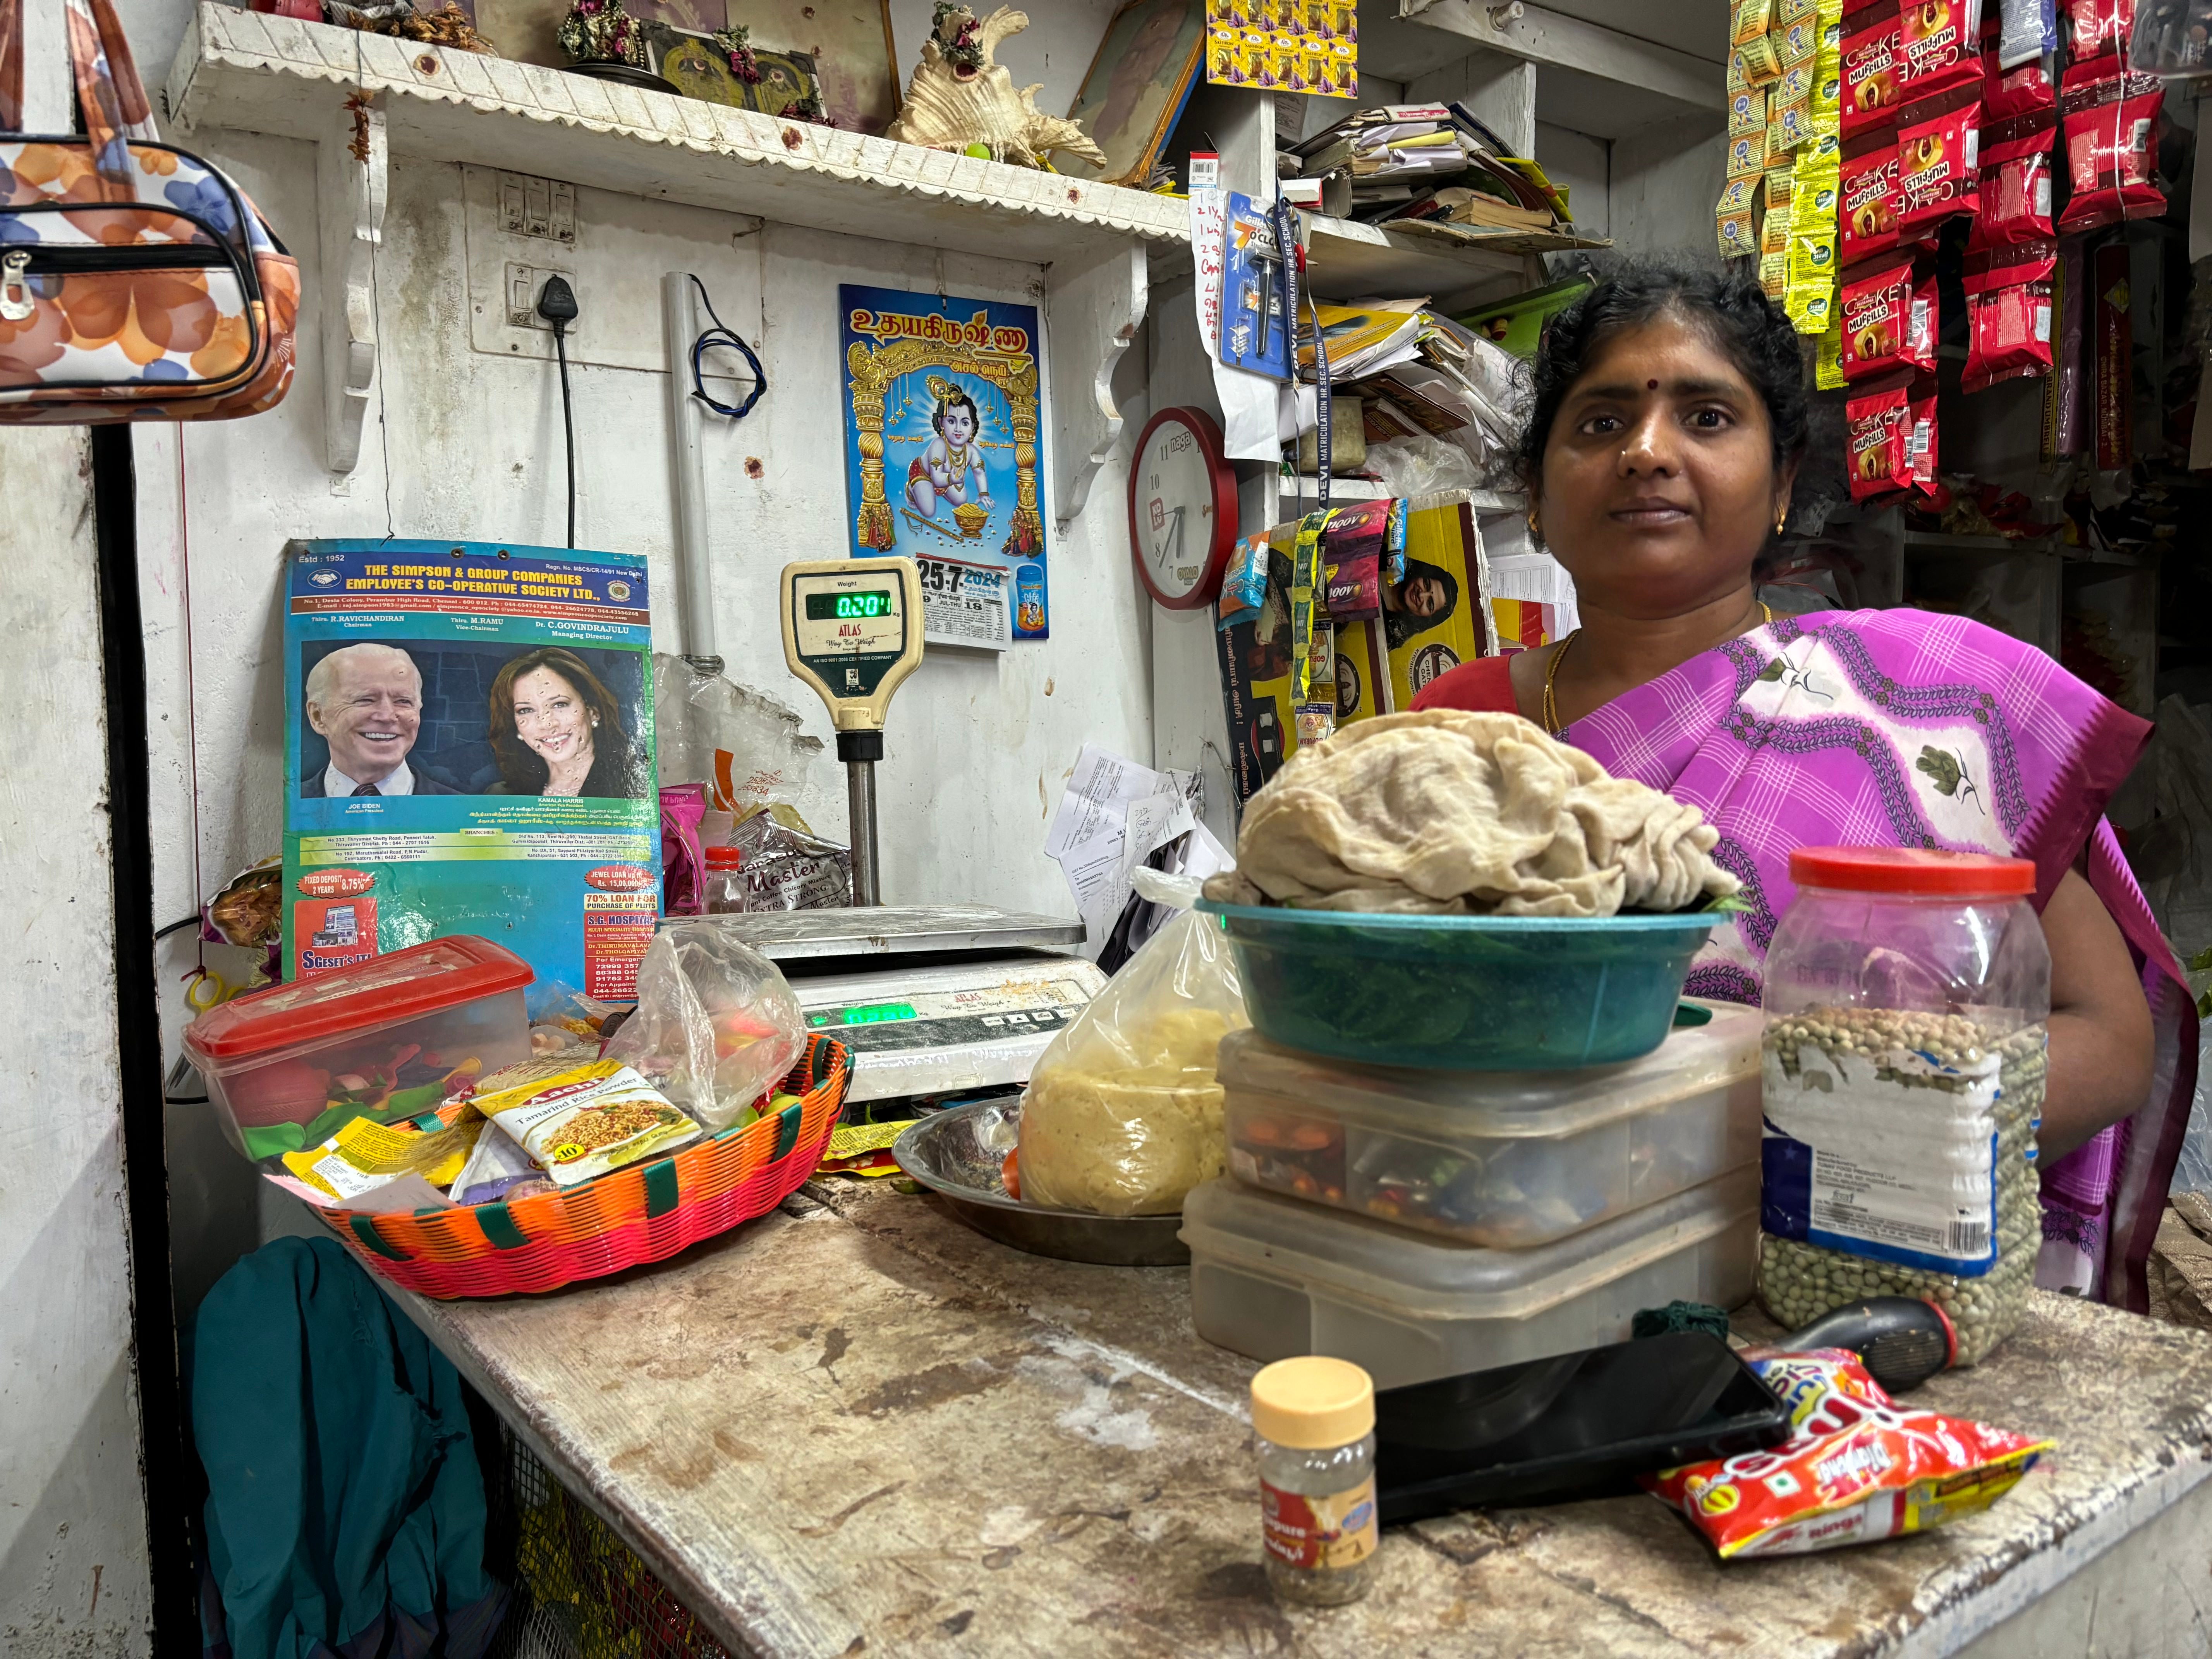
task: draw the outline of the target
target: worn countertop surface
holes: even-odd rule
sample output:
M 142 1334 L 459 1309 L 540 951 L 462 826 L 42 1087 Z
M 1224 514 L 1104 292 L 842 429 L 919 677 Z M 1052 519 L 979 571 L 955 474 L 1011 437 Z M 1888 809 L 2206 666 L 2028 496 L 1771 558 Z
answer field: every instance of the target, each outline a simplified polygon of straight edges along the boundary
M 1936 1378 L 1912 1402 L 2057 1438 L 2059 1450 L 1993 1510 L 1917 1538 L 1807 1558 L 1720 1566 L 1673 1510 L 1643 1497 L 1454 1518 L 1386 1534 L 1381 1582 L 1364 1603 L 1328 1613 L 1285 1610 L 1266 1591 L 1244 1394 L 1253 1364 L 1201 1342 L 1191 1330 L 1185 1270 L 1091 1268 L 1024 1255 L 979 1237 L 925 1199 L 838 1182 L 676 1261 L 544 1297 L 441 1304 L 394 1293 L 574 1490 L 610 1519 L 701 1615 L 742 1650 L 775 1656 L 953 1651 L 963 1654 L 1812 1656 L 1948 1652 L 2035 1601 L 2084 1560 L 2189 1494 L 2212 1470 L 2212 1336 L 2040 1294 L 2016 1333 L 1983 1368 Z

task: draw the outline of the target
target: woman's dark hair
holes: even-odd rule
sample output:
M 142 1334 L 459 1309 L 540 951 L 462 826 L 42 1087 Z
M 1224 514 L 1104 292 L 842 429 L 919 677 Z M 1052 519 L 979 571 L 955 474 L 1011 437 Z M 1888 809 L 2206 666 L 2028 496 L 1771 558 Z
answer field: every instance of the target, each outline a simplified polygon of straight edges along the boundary
M 1784 313 L 1751 276 L 1640 263 L 1625 265 L 1602 278 L 1590 291 L 1553 317 L 1546 327 L 1534 371 L 1534 404 L 1521 441 L 1519 465 L 1531 492 L 1540 491 L 1542 463 L 1559 412 L 1595 349 L 1611 334 L 1671 313 L 1699 327 L 1759 394 L 1769 417 L 1776 470 L 1803 454 L 1808 444 L 1808 415 L 1800 337 Z
M 1432 580 L 1443 585 L 1446 602 L 1435 615 L 1424 617 L 1409 611 L 1383 610 L 1382 621 L 1388 647 L 1393 650 L 1420 634 L 1438 626 L 1456 613 L 1459 599 L 1459 584 L 1452 573 L 1436 564 L 1408 558 L 1407 562 L 1405 582 L 1398 585 L 1401 588 L 1419 580 Z
M 496 676 L 488 695 L 489 737 L 503 781 L 512 793 L 541 793 L 550 779 L 548 763 L 520 740 L 514 714 L 514 686 L 519 679 L 539 669 L 548 670 L 567 682 L 598 719 L 593 738 L 594 762 L 581 793 L 592 796 L 628 796 L 635 794 L 629 738 L 621 721 L 620 705 L 607 687 L 574 652 L 556 646 L 526 652 L 507 663 Z

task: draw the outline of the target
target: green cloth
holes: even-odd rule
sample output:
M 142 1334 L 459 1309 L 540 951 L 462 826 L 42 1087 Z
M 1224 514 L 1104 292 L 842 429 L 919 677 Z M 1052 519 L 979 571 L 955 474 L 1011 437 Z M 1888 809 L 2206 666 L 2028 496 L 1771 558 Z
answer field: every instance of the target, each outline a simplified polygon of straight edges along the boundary
M 506 1595 L 483 1571 L 485 1500 L 459 1375 L 334 1240 L 284 1238 L 241 1260 L 213 1288 L 197 1316 L 191 1380 L 191 1425 L 210 1488 L 205 1510 L 208 1567 L 220 1596 L 224 1632 L 208 1632 L 211 1650 L 226 1644 L 235 1659 L 325 1659 L 331 1652 L 479 1654 L 490 1643 Z

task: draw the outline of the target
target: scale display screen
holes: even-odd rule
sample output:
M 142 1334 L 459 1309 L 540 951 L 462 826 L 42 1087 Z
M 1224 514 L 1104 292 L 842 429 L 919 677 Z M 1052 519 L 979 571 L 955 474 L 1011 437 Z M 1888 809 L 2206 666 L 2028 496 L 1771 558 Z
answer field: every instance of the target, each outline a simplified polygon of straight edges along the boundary
M 837 592 L 810 592 L 805 596 L 805 613 L 809 621 L 860 619 L 872 619 L 892 615 L 896 595 L 885 590 Z
M 888 1002 L 866 1006 L 846 1007 L 813 1014 L 809 1017 L 809 1024 L 818 1029 L 835 1022 L 846 1026 L 913 1020 L 919 1017 L 915 1007 L 908 1002 Z

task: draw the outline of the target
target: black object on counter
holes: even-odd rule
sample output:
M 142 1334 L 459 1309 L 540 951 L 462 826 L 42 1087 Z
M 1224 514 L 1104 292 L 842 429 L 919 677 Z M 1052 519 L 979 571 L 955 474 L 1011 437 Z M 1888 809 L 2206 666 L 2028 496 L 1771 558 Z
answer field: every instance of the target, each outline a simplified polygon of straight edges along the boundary
M 1892 1395 L 1913 1389 L 1955 1362 L 1957 1334 L 1948 1318 L 1936 1304 L 1917 1298 L 1890 1296 L 1869 1298 L 1837 1307 L 1802 1329 L 1780 1340 L 1775 1346 L 1795 1352 L 1831 1347 L 1856 1352 L 1874 1380 Z
M 1776 1445 L 1790 1433 L 1790 1413 L 1726 1343 L 1702 1332 L 1682 1332 L 1379 1392 L 1376 1397 L 1377 1480 L 1381 1520 L 1389 1526 L 1470 1507 L 1568 1500 L 1630 1491 L 1636 1475 Z

